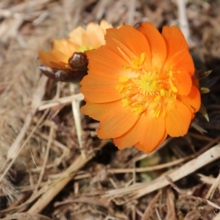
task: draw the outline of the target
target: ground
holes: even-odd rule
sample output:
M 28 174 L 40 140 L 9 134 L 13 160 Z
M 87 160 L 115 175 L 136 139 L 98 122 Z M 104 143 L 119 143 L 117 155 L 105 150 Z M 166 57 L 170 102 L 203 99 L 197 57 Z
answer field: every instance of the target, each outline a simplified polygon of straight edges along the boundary
M 78 121 L 83 128 L 82 143 L 82 149 L 78 142 L 75 123 L 72 109 L 77 108 L 78 104 L 83 105 L 78 89 L 70 83 L 57 82 L 42 75 L 39 68 L 38 50 L 48 50 L 52 39 L 68 36 L 68 32 L 77 26 L 86 24 L 91 21 L 99 22 L 104 18 L 115 27 L 125 24 L 134 25 L 138 22 L 151 21 L 160 31 L 164 25 L 172 25 L 181 26 L 180 9 L 177 1 L 165 0 L 84 0 L 1 0 L 0 5 L 0 111 L 1 118 L 0 131 L 0 145 L 1 153 L 0 157 L 1 177 L 0 215 L 2 219 L 57 219 L 64 220 L 71 219 L 140 220 L 156 219 L 177 220 L 203 220 L 220 219 L 219 211 L 220 207 L 219 188 L 220 179 L 219 172 L 220 145 L 219 124 L 220 98 L 220 27 L 220 0 L 185 0 L 186 16 L 189 23 L 189 45 L 195 58 L 197 69 L 205 71 L 212 70 L 211 74 L 201 81 L 201 86 L 210 88 L 210 92 L 202 96 L 202 101 L 207 111 L 209 118 L 209 123 L 201 113 L 197 114 L 189 131 L 184 137 L 167 139 L 160 150 L 149 156 L 145 155 L 133 147 L 122 151 L 118 150 L 110 140 L 99 140 L 96 134 L 97 122 L 81 114 Z

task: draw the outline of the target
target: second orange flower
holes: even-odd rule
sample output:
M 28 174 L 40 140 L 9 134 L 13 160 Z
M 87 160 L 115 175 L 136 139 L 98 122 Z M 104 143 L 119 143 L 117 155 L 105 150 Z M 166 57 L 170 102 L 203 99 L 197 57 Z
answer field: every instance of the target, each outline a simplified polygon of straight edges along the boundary
M 65 38 L 57 39 L 53 40 L 51 46 L 51 50 L 47 52 L 43 51 L 39 51 L 39 56 L 41 63 L 40 68 L 45 75 L 51 78 L 62 81 L 74 81 L 78 74 L 81 79 L 81 75 L 84 76 L 87 72 L 87 67 L 88 61 L 84 53 L 85 51 L 97 48 L 105 43 L 104 36 L 106 29 L 112 27 L 111 25 L 104 20 L 103 19 L 99 25 L 95 23 L 91 22 L 87 25 L 85 29 L 83 27 L 79 26 L 71 31 L 69 34 L 69 38 Z

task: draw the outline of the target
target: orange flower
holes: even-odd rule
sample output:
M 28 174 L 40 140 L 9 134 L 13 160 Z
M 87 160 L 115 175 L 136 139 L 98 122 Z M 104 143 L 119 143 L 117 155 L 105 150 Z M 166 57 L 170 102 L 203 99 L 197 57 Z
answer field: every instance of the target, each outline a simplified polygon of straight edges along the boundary
M 75 52 L 83 52 L 87 50 L 97 48 L 103 44 L 104 44 L 104 36 L 106 29 L 112 27 L 110 24 L 103 20 L 104 21 L 101 21 L 100 25 L 97 24 L 92 22 L 87 25 L 86 29 L 82 28 L 83 27 L 78 27 L 71 31 L 69 35 L 70 39 L 57 39 L 52 41 L 52 46 L 50 51 L 49 52 L 39 51 L 39 57 L 41 62 L 44 66 L 49 67 L 53 69 L 71 70 L 75 68 L 74 67 L 70 65 L 69 60 Z
M 175 27 L 164 27 L 161 35 L 158 31 L 152 24 L 146 22 L 141 25 L 138 30 L 130 26 L 124 26 L 118 29 L 111 29 L 107 30 L 106 39 L 106 44 L 95 50 L 87 51 L 86 54 L 89 60 L 88 70 L 88 75 L 83 78 L 81 91 L 84 95 L 87 102 L 82 108 L 83 113 L 101 122 L 97 132 L 99 137 L 103 139 L 108 138 L 113 138 L 115 145 L 122 149 L 134 146 L 145 153 L 149 153 L 153 151 L 166 139 L 167 135 L 174 137 L 182 136 L 186 134 L 195 113 L 199 110 L 201 102 L 199 90 L 192 81 L 195 72 L 193 61 L 187 44 L 181 31 Z

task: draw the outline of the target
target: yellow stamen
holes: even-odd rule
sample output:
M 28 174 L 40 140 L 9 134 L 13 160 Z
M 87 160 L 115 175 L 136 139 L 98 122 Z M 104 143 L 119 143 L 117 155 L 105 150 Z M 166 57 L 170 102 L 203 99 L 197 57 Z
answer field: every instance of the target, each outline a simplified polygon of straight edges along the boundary
M 176 99 L 176 93 L 179 91 L 175 85 L 175 79 L 174 77 L 176 73 L 171 69 L 166 72 L 161 72 L 160 70 L 156 69 L 150 71 L 146 68 L 145 63 L 146 54 L 142 53 L 139 58 L 132 58 L 132 64 L 128 66 L 123 66 L 124 71 L 129 71 L 128 77 L 120 77 L 118 84 L 116 88 L 122 96 L 122 105 L 125 107 L 130 106 L 132 110 L 135 114 L 140 114 L 146 111 L 149 111 L 153 113 L 153 117 L 157 118 L 161 116 L 161 117 L 165 117 L 166 113 L 165 110 L 165 106 L 173 104 Z M 134 75 L 130 74 L 132 70 L 136 74 Z
M 121 82 L 127 82 L 129 79 L 125 77 L 120 77 L 119 80 Z
M 176 93 L 178 91 L 176 87 L 173 85 L 171 87 L 172 91 Z

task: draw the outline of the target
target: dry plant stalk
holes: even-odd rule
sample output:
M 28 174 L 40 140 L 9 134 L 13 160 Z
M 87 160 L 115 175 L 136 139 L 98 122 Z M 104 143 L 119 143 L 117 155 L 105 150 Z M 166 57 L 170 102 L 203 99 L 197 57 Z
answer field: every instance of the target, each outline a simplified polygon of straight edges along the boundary
M 205 198 L 208 199 L 210 198 L 210 200 L 213 196 L 215 191 L 220 185 L 220 173 L 217 178 L 216 178 L 214 182 L 211 186 Z
M 8 217 L 1 219 L 4 220 L 16 220 L 14 219 L 21 220 L 52 220 L 52 219 L 42 215 L 36 214 L 20 213 L 14 213 L 16 214 L 8 215 L 6 216 Z
M 184 0 L 177 0 L 178 12 L 179 22 L 179 26 L 185 37 L 188 43 L 189 43 L 190 32 L 189 29 L 188 21 L 186 15 L 186 7 L 185 3 L 186 4 Z
M 175 203 L 175 198 L 174 193 L 170 190 L 172 189 L 168 189 L 166 193 L 167 194 L 166 201 L 167 209 L 167 213 L 166 220 L 171 220 L 169 219 L 176 220 L 176 216 Z
M 220 220 L 220 213 L 219 213 L 212 219 L 215 220 Z
M 142 218 L 142 220 L 148 220 L 150 216 L 152 209 L 152 208 L 155 204 L 159 198 L 161 194 L 161 191 L 159 191 L 152 200 L 151 202 L 146 209 Z
M 19 148 L 20 144 L 24 137 L 32 121 L 32 119 L 36 112 L 38 107 L 40 104 L 43 98 L 45 91 L 46 84 L 48 80 L 49 79 L 44 76 L 42 76 L 39 81 L 36 89 L 33 94 L 31 108 L 26 118 L 23 126 L 21 130 L 11 146 L 10 147 L 7 154 L 7 160 L 11 160 L 17 157 L 20 149 Z
M 0 27 L 1 54 L 0 61 L 1 72 L 0 93 L 0 101 L 1 105 L 0 112 L 1 116 L 0 133 L 0 148 L 1 152 L 0 159 L 1 172 L 5 172 L 1 177 L 1 189 L 7 197 L 16 196 L 14 187 L 8 179 L 8 171 L 16 159 L 19 161 L 19 154 L 29 139 L 24 140 L 26 134 L 32 122 L 34 116 L 45 92 L 45 86 L 48 79 L 43 76 L 40 80 L 40 74 L 36 57 L 39 49 L 50 39 L 55 37 L 66 29 L 65 20 L 63 16 L 63 11 L 62 4 L 58 1 L 51 4 L 51 0 L 28 1 L 13 3 L 13 1 L 3 0 L 0 4 L 0 14 L 1 18 Z M 68 13 L 72 13 L 72 10 L 76 10 L 74 6 L 80 4 L 76 1 L 71 1 L 67 0 L 66 3 L 72 3 Z M 4 46 L 8 49 L 2 53 Z M 76 25 L 76 23 L 72 21 L 72 25 Z M 77 23 L 77 18 L 73 20 Z M 2 47 L 3 43 L 7 44 Z M 39 83 L 38 88 L 35 87 Z
M 89 154 L 91 155 L 87 155 L 86 158 L 82 155 L 78 156 L 78 157 L 71 165 L 67 170 L 60 175 L 59 179 L 54 181 L 47 187 L 46 188 L 39 199 L 37 201 L 28 211 L 28 213 L 40 213 L 49 203 L 66 185 L 71 179 L 72 181 L 73 176 L 75 176 L 77 171 L 80 169 L 89 161 L 96 155 L 94 154 Z M 99 149 L 100 149 L 109 141 L 107 140 L 103 140 L 98 148 Z
M 83 96 L 80 92 L 79 94 L 76 94 L 69 96 L 59 98 L 46 101 L 43 101 L 39 107 L 38 108 L 39 112 L 40 111 L 50 108 L 55 107 L 61 105 L 65 105 L 69 104 L 74 100 L 83 100 L 84 97 Z
M 105 197 L 109 197 L 114 198 L 121 197 L 127 195 L 129 195 L 130 199 L 136 199 L 141 197 L 149 193 L 162 188 L 168 185 L 169 185 L 169 181 L 165 178 L 167 177 L 163 175 L 156 179 L 148 183 L 145 183 L 135 184 L 129 187 L 120 189 L 112 190 L 107 191 Z M 174 182 L 194 172 L 204 166 L 220 158 L 220 144 L 218 144 L 205 152 L 201 155 L 194 159 L 188 162 L 175 170 L 168 175 L 171 179 Z

